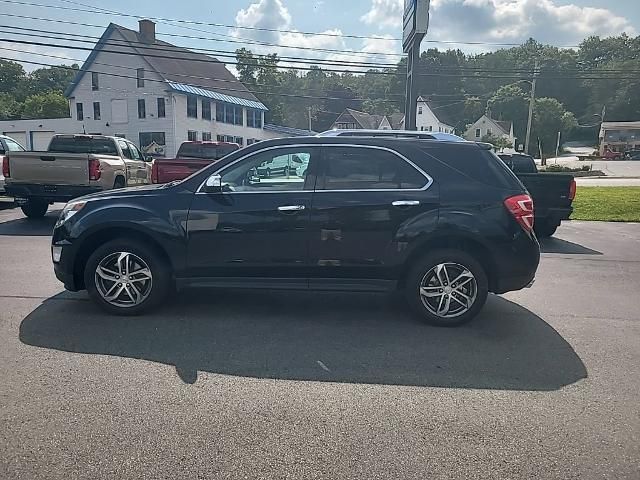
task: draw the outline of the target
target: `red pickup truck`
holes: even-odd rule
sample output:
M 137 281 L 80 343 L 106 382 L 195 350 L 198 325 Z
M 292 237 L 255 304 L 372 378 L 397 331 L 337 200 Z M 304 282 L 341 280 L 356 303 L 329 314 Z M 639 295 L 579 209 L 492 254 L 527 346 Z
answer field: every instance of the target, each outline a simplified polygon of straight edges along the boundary
M 188 141 L 182 143 L 178 150 L 176 158 L 169 159 L 165 158 L 155 158 L 153 162 L 151 179 L 153 183 L 160 184 L 183 179 L 240 148 L 238 144 L 234 143 L 202 141 Z

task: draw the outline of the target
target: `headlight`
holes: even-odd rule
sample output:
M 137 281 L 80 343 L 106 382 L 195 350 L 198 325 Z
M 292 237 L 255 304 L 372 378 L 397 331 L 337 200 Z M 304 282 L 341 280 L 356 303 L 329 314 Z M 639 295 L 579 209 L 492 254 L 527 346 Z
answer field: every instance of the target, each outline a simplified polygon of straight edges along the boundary
M 66 204 L 61 213 L 56 224 L 56 228 L 62 225 L 66 222 L 83 208 L 87 204 L 83 200 L 78 202 L 70 202 Z

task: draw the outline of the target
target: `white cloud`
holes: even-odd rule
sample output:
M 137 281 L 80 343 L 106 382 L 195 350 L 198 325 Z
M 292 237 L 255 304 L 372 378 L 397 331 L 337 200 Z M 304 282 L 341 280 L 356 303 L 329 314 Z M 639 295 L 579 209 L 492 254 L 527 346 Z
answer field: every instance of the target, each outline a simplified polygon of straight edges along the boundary
M 8 42 L 0 41 L 0 50 L 4 53 L 3 57 L 13 59 L 18 62 L 35 62 L 33 63 L 22 63 L 24 69 L 28 72 L 41 68 L 45 68 L 49 65 L 56 65 L 61 64 L 70 65 L 75 63 L 81 65 L 84 60 L 80 60 L 88 54 L 81 52 L 76 52 L 70 55 L 68 50 L 58 48 L 27 45 L 19 45 Z
M 374 25 L 380 28 L 393 27 L 400 27 L 402 23 L 404 0 L 372 0 L 371 9 L 361 17 L 361 20 L 368 25 Z
M 544 43 L 559 45 L 576 45 L 589 35 L 611 36 L 626 32 L 631 35 L 638 33 L 627 19 L 604 8 L 582 7 L 574 4 L 560 5 L 558 0 L 432 0 L 430 11 L 430 28 L 427 40 L 453 40 L 504 43 L 520 43 L 532 37 Z M 363 22 L 386 30 L 393 28 L 399 36 L 402 19 L 403 0 L 371 0 L 369 11 L 360 18 Z M 463 45 L 443 45 L 444 48 L 458 46 L 468 51 L 471 47 Z M 495 46 L 488 46 L 483 49 L 495 49 Z
M 398 43 L 390 39 L 391 35 L 381 35 L 377 38 L 363 40 L 362 45 L 359 50 L 350 49 L 340 29 L 336 28 L 324 30 L 322 35 L 309 35 L 298 31 L 294 28 L 291 14 L 282 0 L 258 0 L 241 10 L 236 14 L 236 25 L 246 27 L 268 28 L 274 30 L 289 30 L 281 31 L 249 30 L 235 27 L 230 33 L 236 37 L 275 44 L 280 46 L 254 45 L 247 45 L 253 52 L 261 54 L 276 53 L 282 57 L 287 57 L 348 62 L 378 62 L 393 63 L 395 57 L 377 57 L 372 53 L 381 52 L 397 53 Z M 353 50 L 354 55 L 346 55 L 335 52 L 301 50 L 294 47 L 336 50 L 347 53 Z M 309 64 L 304 64 L 294 61 L 282 62 L 282 67 L 309 67 Z M 361 68 L 340 66 L 334 67 L 324 66 L 324 68 L 351 69 L 362 70 Z M 324 2 L 319 1 L 314 4 L 320 8 Z

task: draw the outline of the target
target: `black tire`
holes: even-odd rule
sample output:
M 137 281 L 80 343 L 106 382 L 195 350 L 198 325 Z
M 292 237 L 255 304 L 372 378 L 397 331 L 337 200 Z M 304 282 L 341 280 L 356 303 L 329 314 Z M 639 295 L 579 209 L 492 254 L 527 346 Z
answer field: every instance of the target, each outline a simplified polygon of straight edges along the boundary
M 97 248 L 89 258 L 85 266 L 84 279 L 86 288 L 91 299 L 110 314 L 133 316 L 147 312 L 158 306 L 172 292 L 172 275 L 166 261 L 157 249 L 134 239 L 122 238 L 106 243 Z M 152 280 L 148 296 L 137 305 L 127 306 L 117 306 L 105 300 L 99 292 L 96 283 L 96 269 L 102 260 L 117 252 L 127 252 L 135 255 L 144 261 L 148 266 L 152 276 Z
M 545 238 L 550 237 L 554 235 L 559 225 L 554 223 L 544 222 L 534 223 L 534 230 L 538 238 Z
M 30 199 L 26 205 L 20 206 L 25 216 L 30 219 L 38 219 L 44 217 L 48 209 L 49 204 L 45 201 L 37 199 Z
M 126 183 L 124 178 L 120 176 L 119 176 L 115 179 L 113 188 L 115 189 L 124 188 L 126 187 Z
M 447 327 L 455 327 L 469 322 L 480 312 L 486 301 L 488 293 L 488 282 L 486 273 L 480 262 L 470 255 L 460 250 L 444 249 L 433 251 L 418 260 L 408 273 L 405 282 L 405 297 L 413 311 L 419 315 L 423 321 L 433 325 Z M 472 274 L 475 281 L 475 297 L 470 307 L 458 315 L 450 317 L 439 316 L 428 309 L 423 302 L 420 290 L 423 280 L 432 269 L 443 263 L 454 264 L 464 267 Z

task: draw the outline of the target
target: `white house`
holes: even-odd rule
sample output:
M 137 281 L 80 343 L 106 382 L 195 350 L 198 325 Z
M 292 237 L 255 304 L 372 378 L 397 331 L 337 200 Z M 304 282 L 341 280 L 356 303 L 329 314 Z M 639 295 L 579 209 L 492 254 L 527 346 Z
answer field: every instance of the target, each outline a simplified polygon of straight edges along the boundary
M 188 140 L 214 140 L 234 142 L 245 145 L 276 136 L 287 136 L 309 134 L 303 130 L 293 129 L 287 134 L 277 131 L 278 125 L 265 128 L 264 117 L 267 108 L 217 59 L 158 40 L 155 34 L 155 24 L 148 20 L 140 20 L 138 32 L 113 24 L 109 25 L 71 84 L 65 92 L 70 104 L 71 119 L 12 120 L 0 122 L 0 132 L 12 133 L 25 143 L 28 148 L 45 148 L 54 133 L 87 133 L 122 136 L 134 141 L 147 153 L 160 156 L 174 156 L 181 142 Z
M 513 124 L 512 122 L 500 121 L 491 118 L 490 113 L 483 115 L 469 127 L 463 136 L 465 139 L 473 141 L 479 141 L 486 136 L 502 137 L 508 140 L 511 146 L 514 146 L 516 140 L 514 135 Z
M 442 112 L 428 100 L 421 96 L 417 99 L 416 125 L 416 129 L 420 131 L 441 132 L 453 134 L 455 133 L 455 128 L 446 122 Z

